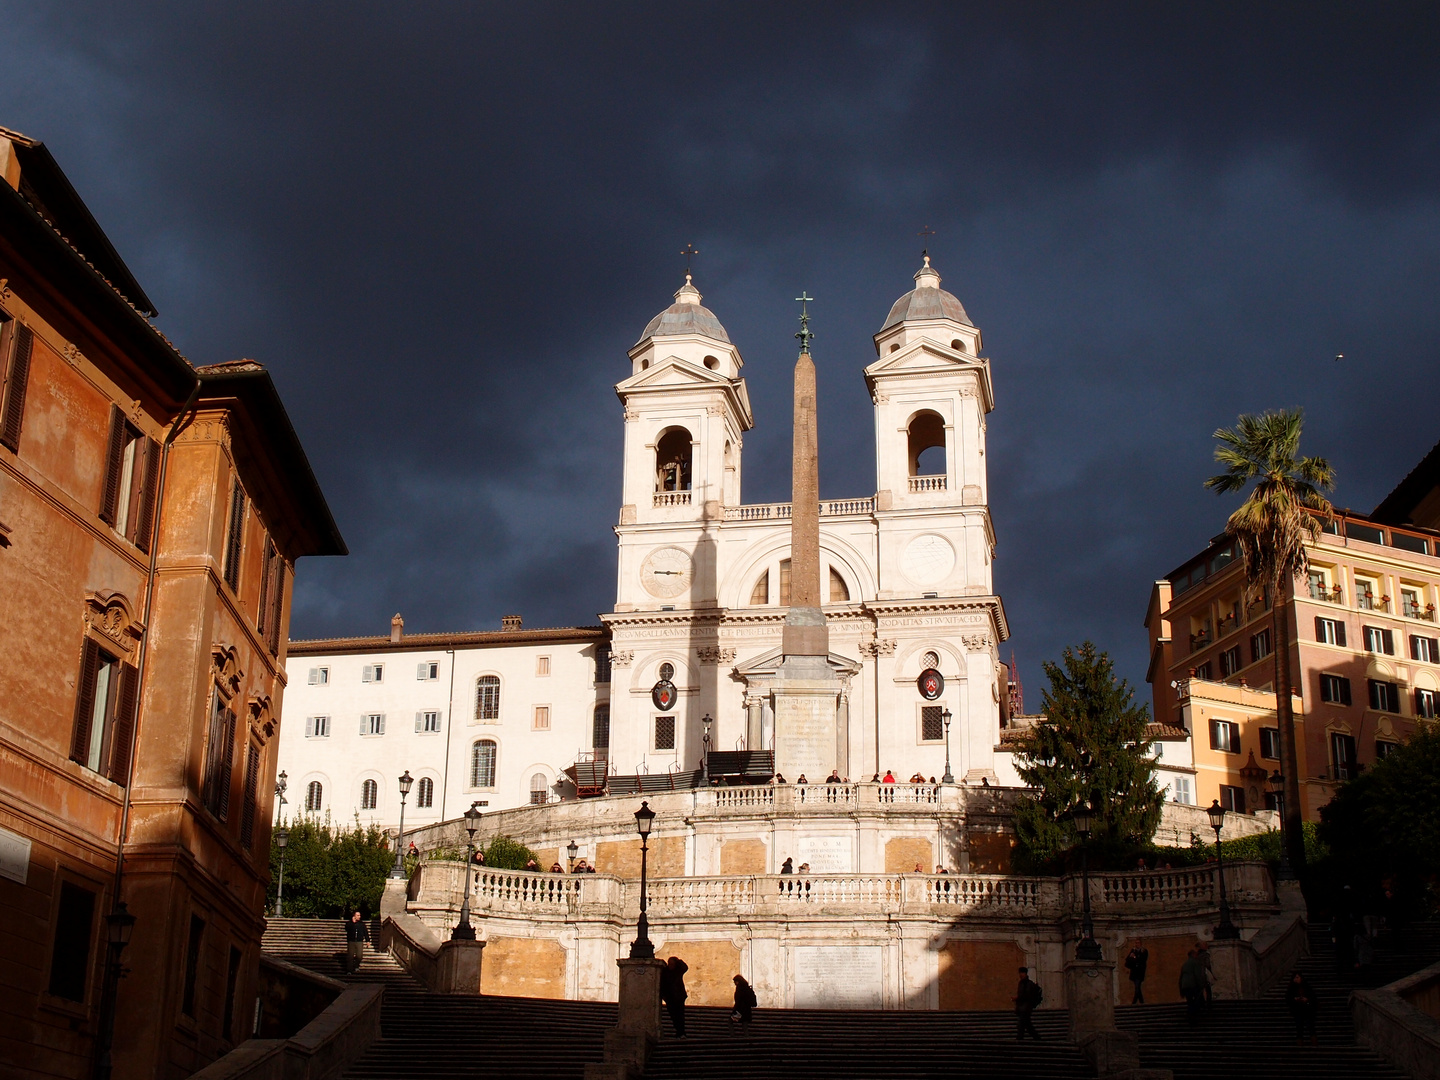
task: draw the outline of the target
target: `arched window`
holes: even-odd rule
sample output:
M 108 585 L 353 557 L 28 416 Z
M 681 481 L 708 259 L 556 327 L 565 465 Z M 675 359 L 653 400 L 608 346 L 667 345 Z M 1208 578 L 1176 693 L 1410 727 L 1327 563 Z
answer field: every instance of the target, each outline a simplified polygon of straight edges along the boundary
M 482 739 L 473 744 L 471 757 L 470 786 L 474 788 L 491 788 L 495 787 L 497 745 L 494 740 Z
M 916 414 L 911 420 L 908 430 L 908 455 L 911 477 L 946 475 L 946 437 L 944 420 L 939 414 L 927 410 Z
M 477 680 L 475 715 L 476 720 L 481 721 L 498 722 L 500 715 L 500 679 L 493 675 L 484 675 Z
M 363 780 L 361 795 L 361 809 L 372 810 L 376 808 L 378 801 L 378 783 L 372 779 Z
M 608 750 L 610 738 L 610 708 L 609 703 L 597 705 L 594 711 L 592 733 L 592 747 L 597 750 Z
M 750 606 L 762 606 L 769 603 L 769 572 L 768 567 L 757 580 L 751 594 L 749 602 Z
M 692 436 L 685 428 L 670 428 L 662 434 L 656 445 L 656 491 L 687 491 L 691 489 L 691 468 Z
M 428 777 L 423 777 L 418 781 L 417 794 L 417 808 L 428 809 L 433 807 L 434 784 L 432 779 Z
M 834 603 L 848 602 L 850 598 L 848 587 L 843 576 L 832 566 L 829 570 L 829 602 Z
M 547 803 L 549 798 L 549 784 L 548 779 L 544 773 L 534 773 L 530 781 L 530 805 L 543 805 Z
M 322 809 L 323 799 L 323 785 L 318 781 L 311 781 L 307 786 L 305 801 L 305 811 L 310 812 L 318 812 Z
M 889 351 L 892 353 L 898 351 L 901 346 L 897 343 L 891 343 Z
M 956 339 L 951 341 L 951 346 L 954 350 L 962 353 L 967 351 L 966 346 L 964 341 L 960 339 Z

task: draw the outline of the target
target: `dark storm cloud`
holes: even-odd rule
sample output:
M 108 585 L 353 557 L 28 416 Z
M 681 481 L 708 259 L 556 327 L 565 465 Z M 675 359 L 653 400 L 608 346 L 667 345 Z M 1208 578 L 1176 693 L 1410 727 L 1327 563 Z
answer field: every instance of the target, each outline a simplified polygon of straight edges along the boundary
M 995 567 L 1027 685 L 1036 687 L 1039 660 L 1088 635 L 1116 654 L 1132 681 L 1144 680 L 1143 613 L 1150 583 L 1218 533 L 1231 506 L 1203 493 L 1212 429 L 1244 410 L 1304 405 L 1307 448 L 1336 462 L 1340 505 L 1370 508 L 1436 439 L 1440 138 L 1435 7 L 1394 5 L 554 6 L 154 5 L 0 3 L 0 122 L 46 140 L 161 309 L 160 325 L 197 362 L 251 355 L 271 366 L 354 555 L 301 565 L 295 635 L 380 632 L 398 608 L 411 629 L 481 628 L 516 610 L 532 625 L 591 621 L 612 602 L 621 420 L 611 386 L 628 372 L 624 352 L 679 283 L 679 246 L 698 245 L 697 283 L 743 353 L 759 426 L 745 441 L 747 500 L 788 498 L 788 383 L 797 290 L 816 295 L 825 495 L 873 491 L 873 432 L 862 376 L 873 333 L 916 269 L 919 226 L 932 225 L 937 266 L 983 332 L 997 385 L 988 456 L 1000 553 Z

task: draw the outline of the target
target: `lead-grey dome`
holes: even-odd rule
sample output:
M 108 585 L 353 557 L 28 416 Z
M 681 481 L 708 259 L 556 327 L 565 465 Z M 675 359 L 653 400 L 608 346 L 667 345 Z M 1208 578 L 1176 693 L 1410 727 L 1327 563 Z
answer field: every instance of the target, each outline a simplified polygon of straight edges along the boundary
M 939 287 L 941 279 L 937 271 L 932 268 L 927 254 L 924 258 L 924 264 L 915 276 L 917 287 L 899 298 L 893 306 L 880 332 L 907 321 L 946 319 L 969 326 L 973 326 L 958 298 Z
M 730 340 L 725 329 L 714 314 L 700 303 L 701 295 L 691 282 L 689 273 L 685 284 L 674 294 L 676 302 L 654 317 L 647 325 L 641 336 L 641 341 L 651 337 L 697 334 L 730 344 Z

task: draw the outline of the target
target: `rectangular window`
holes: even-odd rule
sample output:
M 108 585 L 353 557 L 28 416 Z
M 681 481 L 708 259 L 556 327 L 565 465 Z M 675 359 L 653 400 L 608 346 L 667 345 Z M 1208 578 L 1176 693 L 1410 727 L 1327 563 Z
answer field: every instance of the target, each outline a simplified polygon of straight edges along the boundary
M 247 850 L 252 849 L 259 785 L 261 758 L 260 749 L 253 744 L 247 744 L 245 785 L 243 793 L 240 839 L 243 847 Z
M 1356 599 L 1356 606 L 1362 610 L 1378 610 L 1380 606 L 1379 598 L 1380 594 L 1379 588 L 1376 582 L 1356 577 L 1355 581 Z
M 1424 538 L 1391 530 L 1391 546 L 1405 550 L 1423 554 L 1430 554 L 1429 542 Z
M 1336 704 L 1347 705 L 1352 704 L 1350 681 L 1347 677 L 1327 674 L 1320 674 L 1320 695 L 1322 701 Z
M 319 738 L 328 738 L 330 734 L 330 716 L 325 716 L 306 717 L 306 737 Z
M 1211 720 L 1211 748 L 1215 750 L 1230 753 L 1240 753 L 1240 740 L 1238 724 L 1223 720 Z
M 551 673 L 551 657 L 547 655 L 536 656 L 536 677 L 548 677 Z
M 53 996 L 79 1003 L 85 1003 L 90 964 L 96 893 L 67 881 L 61 881 L 54 930 L 48 991 Z
M 1280 806 L 1280 796 L 1276 793 L 1267 791 L 1264 795 L 1265 810 L 1278 811 Z
M 373 665 L 365 665 L 362 670 L 362 682 L 369 683 L 376 683 L 383 682 L 384 664 L 375 664 Z
M 205 923 L 200 916 L 192 914 L 190 922 L 188 945 L 186 956 L 182 998 L 182 1011 L 189 1017 L 195 1017 L 195 1001 L 200 962 L 200 955 L 204 937 Z
M 238 591 L 240 575 L 240 565 L 243 548 L 243 538 L 246 515 L 246 498 L 237 478 L 232 483 L 231 501 L 226 543 L 223 562 L 223 577 L 233 591 Z
M 1440 642 L 1433 638 L 1411 635 L 1410 639 L 1412 659 L 1423 662 L 1434 663 L 1440 660 Z
M 1381 740 L 1376 740 L 1375 747 L 1375 756 L 1377 761 L 1383 760 L 1391 754 L 1399 749 L 1399 744 L 1393 741 Z
M 418 664 L 417 673 L 417 679 L 420 681 L 437 681 L 439 676 L 438 670 L 439 666 L 438 662 L 422 662 Z
M 1272 651 L 1271 632 L 1268 628 L 1253 635 L 1250 640 L 1251 658 L 1252 662 L 1257 662 L 1269 656 Z
M 791 560 L 787 559 L 781 561 L 779 565 L 779 605 L 783 607 L 790 605 L 791 587 L 791 573 L 792 565 Z
M 1372 653 L 1394 654 L 1393 632 L 1389 629 L 1369 626 L 1362 627 L 1365 646 L 1365 650 Z
M 1384 534 L 1382 529 L 1352 521 L 1345 521 L 1345 533 L 1348 538 L 1378 544 L 1384 544 Z
M 439 733 L 441 729 L 441 713 L 436 710 L 416 712 L 415 731 L 419 733 Z
M 931 742 L 943 740 L 945 736 L 943 721 L 943 706 L 921 706 L 921 741 Z
M 1415 710 L 1417 718 L 1434 719 L 1437 713 L 1437 696 L 1436 691 L 1427 689 L 1415 689 Z
M 1280 732 L 1278 728 L 1261 727 L 1260 732 L 1261 758 L 1273 760 L 1281 760 L 1281 747 Z
M 1325 573 L 1319 570 L 1311 569 L 1308 573 L 1309 592 L 1312 599 L 1321 600 L 1330 600 L 1330 594 Z
M 285 582 L 284 562 L 273 541 L 266 539 L 257 625 L 257 631 L 265 641 L 272 655 L 278 655 L 281 619 L 283 614 L 284 586 Z
M 500 715 L 500 680 L 496 675 L 481 676 L 477 681 L 475 719 L 482 722 L 498 722 Z
M 17 454 L 23 424 L 25 403 L 33 345 L 33 332 L 26 326 L 18 324 L 11 318 L 0 316 L 0 366 L 4 367 L 3 397 L 0 397 L 0 443 Z
M 360 725 L 360 735 L 383 735 L 385 728 L 385 714 L 373 713 L 362 714 Z
M 222 1016 L 222 1037 L 228 1041 L 233 1041 L 233 1016 L 235 1008 L 241 960 L 241 951 L 232 945 L 229 950 L 229 955 L 224 1012 Z
M 595 660 L 596 668 L 595 679 L 596 684 L 609 684 L 611 680 L 611 648 L 607 645 L 601 645 L 596 647 Z
M 667 715 L 656 716 L 655 725 L 655 750 L 675 750 L 675 717 Z
M 1194 668 L 1195 673 L 1194 677 L 1199 679 L 1208 681 L 1213 679 L 1213 673 L 1211 661 L 1207 661 Z
M 136 669 L 122 663 L 99 647 L 92 639 L 86 638 L 82 650 L 81 669 L 78 678 L 71 758 L 92 771 L 105 775 L 113 782 L 124 785 L 129 781 L 130 748 L 138 693 Z
M 1189 777 L 1177 776 L 1173 782 L 1174 802 L 1188 805 L 1192 803 L 1191 783 Z
M 223 821 L 227 820 L 233 767 L 236 716 L 217 689 L 214 695 L 207 745 L 201 800 L 214 816 Z
M 1316 642 L 1344 647 L 1346 644 L 1345 624 L 1339 620 L 1317 617 L 1315 621 L 1316 635 Z
M 1356 775 L 1356 748 L 1355 739 L 1348 734 L 1331 733 L 1331 752 L 1334 765 L 1333 776 L 1335 780 L 1350 780 Z
M 1415 589 L 1402 588 L 1400 592 L 1401 600 L 1401 613 L 1408 618 L 1420 618 L 1422 614 L 1422 609 L 1420 601 L 1420 591 Z
M 1395 683 L 1373 679 L 1368 681 L 1370 707 L 1378 711 L 1394 713 L 1399 713 L 1399 694 L 1398 687 Z
M 1229 677 L 1234 675 L 1243 667 L 1241 647 L 1237 645 L 1221 653 L 1221 668 L 1223 677 Z
M 127 421 L 118 406 L 112 405 L 107 450 L 106 473 L 99 516 L 119 533 L 142 550 L 148 552 L 153 521 L 160 451 L 158 446 Z
M 539 731 L 546 731 L 550 730 L 550 706 L 535 706 L 534 710 L 533 725 L 533 729 Z
M 309 676 L 308 681 L 309 685 L 329 685 L 329 667 L 315 667 L 309 669 Z
M 1244 788 L 1238 786 L 1220 785 L 1218 801 L 1223 809 L 1237 813 L 1246 813 Z

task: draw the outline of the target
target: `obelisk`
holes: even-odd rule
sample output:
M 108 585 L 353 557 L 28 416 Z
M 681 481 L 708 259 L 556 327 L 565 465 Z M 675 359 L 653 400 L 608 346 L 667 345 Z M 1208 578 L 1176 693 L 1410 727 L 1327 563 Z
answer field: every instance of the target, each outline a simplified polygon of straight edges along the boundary
M 782 658 L 772 692 L 775 716 L 775 769 L 792 782 L 802 774 L 814 783 L 845 763 L 837 726 L 837 705 L 841 686 L 828 660 L 828 634 L 821 606 L 821 577 L 819 531 L 817 389 L 816 371 L 809 349 L 808 307 L 802 307 L 800 339 L 801 345 L 794 372 L 794 422 L 792 472 L 790 606 L 783 626 Z M 813 299 L 802 293 L 802 305 Z

